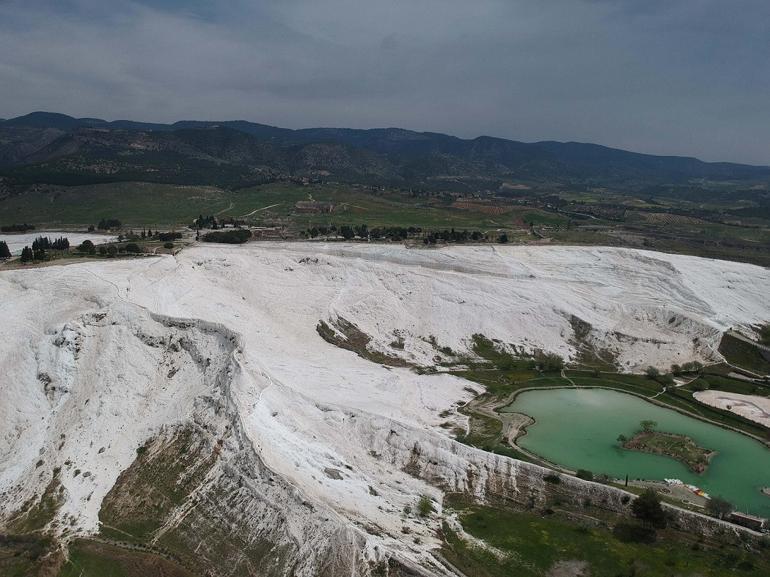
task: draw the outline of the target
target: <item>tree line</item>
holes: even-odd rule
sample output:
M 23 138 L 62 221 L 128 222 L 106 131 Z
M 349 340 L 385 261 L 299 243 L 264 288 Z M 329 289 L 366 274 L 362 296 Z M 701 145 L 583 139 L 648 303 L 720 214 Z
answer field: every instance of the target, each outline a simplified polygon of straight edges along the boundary
M 369 228 L 367 224 L 355 225 L 346 225 L 338 227 L 334 225 L 326 226 L 313 226 L 301 232 L 301 236 L 308 238 L 315 238 L 319 236 L 330 236 L 341 237 L 346 240 L 358 239 L 375 240 L 386 240 L 400 242 L 409 239 L 422 238 L 424 244 L 429 245 L 443 243 L 490 242 L 507 243 L 509 240 L 507 234 L 503 233 L 497 236 L 487 234 L 477 230 L 468 231 L 464 229 L 458 230 L 454 228 L 441 230 L 425 231 L 419 227 L 402 227 L 398 226 Z
M 11 233 L 21 233 L 36 229 L 34 225 L 23 223 L 25 224 L 18 224 L 4 225 L 0 227 L 0 232 Z

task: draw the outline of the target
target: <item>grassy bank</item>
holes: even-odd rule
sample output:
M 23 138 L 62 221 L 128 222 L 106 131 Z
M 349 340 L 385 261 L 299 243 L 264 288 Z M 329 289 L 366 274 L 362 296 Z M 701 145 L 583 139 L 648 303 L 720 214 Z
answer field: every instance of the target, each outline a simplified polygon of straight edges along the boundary
M 657 540 L 650 544 L 630 542 L 619 531 L 615 532 L 605 522 L 596 522 L 589 517 L 582 521 L 576 521 L 576 515 L 556 510 L 550 510 L 538 513 L 453 503 L 464 531 L 482 542 L 468 542 L 446 524 L 443 532 L 445 544 L 442 550 L 444 557 L 467 575 L 482 577 L 506 577 L 513 575 L 524 577 L 537 577 L 549 575 L 590 575 L 594 577 L 668 577 L 674 575 L 682 577 L 714 577 L 728 575 L 755 577 L 770 574 L 770 557 L 760 552 L 747 551 L 745 547 L 727 540 L 709 541 L 681 532 L 669 529 L 659 532 Z

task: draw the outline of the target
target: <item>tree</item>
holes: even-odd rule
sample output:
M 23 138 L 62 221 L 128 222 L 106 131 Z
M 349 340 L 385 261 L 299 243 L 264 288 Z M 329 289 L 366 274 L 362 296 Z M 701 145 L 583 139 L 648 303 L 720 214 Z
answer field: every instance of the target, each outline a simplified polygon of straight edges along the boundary
M 640 422 L 642 429 L 645 433 L 650 433 L 654 431 L 654 430 L 657 426 L 657 422 L 653 420 L 644 420 Z
M 638 497 L 632 502 L 631 507 L 632 514 L 646 525 L 659 529 L 665 528 L 666 524 L 666 514 L 662 507 L 660 499 L 657 493 L 653 490 L 648 488 Z
M 133 253 L 141 253 L 142 249 L 138 244 L 134 243 L 128 243 L 125 247 L 126 252 Z
M 620 434 L 617 438 L 617 440 L 620 445 L 624 445 L 628 440 L 626 436 L 624 434 Z
M 593 481 L 594 477 L 593 473 L 591 471 L 584 469 L 578 469 L 575 476 L 581 479 L 589 481 Z
M 651 379 L 656 380 L 658 379 L 660 375 L 660 371 L 655 367 L 654 366 L 650 366 L 646 369 L 645 373 L 647 377 Z
M 509 242 L 509 239 L 507 233 L 502 233 L 498 238 L 498 243 L 503 244 L 505 244 Z
M 21 261 L 22 263 L 31 262 L 34 258 L 34 254 L 32 250 L 29 246 L 25 246 L 22 250 L 21 255 Z
M 95 246 L 93 242 L 89 240 L 84 240 L 77 248 L 78 251 L 83 253 L 90 254 L 95 254 Z
M 0 258 L 9 258 L 11 257 L 11 253 L 9 248 L 6 242 L 4 241 L 0 241 Z
M 719 519 L 723 519 L 729 515 L 734 509 L 733 505 L 725 499 L 720 496 L 713 496 L 706 502 L 706 509 L 708 514 Z
M 107 249 L 107 254 L 109 258 L 114 258 L 118 251 L 117 249 L 114 245 L 110 245 Z

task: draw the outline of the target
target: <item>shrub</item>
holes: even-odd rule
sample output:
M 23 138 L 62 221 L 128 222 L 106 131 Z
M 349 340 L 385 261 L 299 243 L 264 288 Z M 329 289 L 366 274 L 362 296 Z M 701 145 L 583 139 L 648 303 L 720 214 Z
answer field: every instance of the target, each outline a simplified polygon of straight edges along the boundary
M 417 509 L 420 516 L 425 517 L 429 515 L 434 512 L 434 508 L 433 503 L 430 497 L 426 495 L 422 495 L 419 500 L 417 505 Z
M 706 502 L 706 509 L 708 514 L 719 519 L 723 519 L 729 515 L 734 509 L 732 504 L 720 496 L 713 496 Z
M 84 240 L 77 248 L 78 251 L 83 253 L 90 254 L 95 254 L 95 246 L 93 242 L 89 240 Z
M 546 475 L 543 477 L 544 481 L 553 484 L 560 484 L 561 480 L 560 476 L 556 474 L 553 473 Z
M 231 244 L 240 244 L 244 243 L 252 236 L 251 231 L 244 229 L 230 229 L 232 230 L 219 231 L 206 233 L 201 239 L 205 242 L 213 242 Z
M 656 367 L 652 366 L 648 366 L 646 370 L 645 371 L 646 376 L 651 379 L 656 380 L 660 377 L 660 372 Z
M 653 543 L 656 537 L 656 533 L 654 529 L 640 524 L 623 521 L 614 526 L 613 533 L 620 541 L 627 543 Z
M 3 225 L 0 229 L 1 232 L 8 232 L 13 233 L 26 232 L 30 230 L 34 230 L 35 226 L 29 224 L 23 223 L 25 224 L 19 224 Z
M 174 244 L 173 242 L 165 242 L 163 246 L 167 249 L 173 249 L 175 245 Z
M 134 253 L 134 254 L 143 252 L 142 248 L 137 244 L 135 243 L 130 243 L 125 246 L 125 251 L 129 253 Z
M 581 479 L 589 481 L 593 481 L 594 476 L 592 472 L 588 470 L 583 469 L 579 469 L 576 473 L 576 477 L 580 478 Z

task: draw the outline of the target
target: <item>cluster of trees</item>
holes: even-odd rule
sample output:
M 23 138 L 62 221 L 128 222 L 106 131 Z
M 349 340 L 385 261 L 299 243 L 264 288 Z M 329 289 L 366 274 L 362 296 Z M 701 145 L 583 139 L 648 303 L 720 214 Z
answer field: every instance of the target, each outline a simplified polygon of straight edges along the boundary
M 401 227 L 397 226 L 389 227 L 376 227 L 371 229 L 365 224 L 356 226 L 344 225 L 338 229 L 335 225 L 313 227 L 308 229 L 302 233 L 305 237 L 315 238 L 319 236 L 337 235 L 341 236 L 347 240 L 357 237 L 375 240 L 385 239 L 395 241 L 400 241 L 420 235 L 423 229 L 416 227 Z
M 157 233 L 158 239 L 163 242 L 170 242 L 174 240 L 181 239 L 183 234 L 179 232 L 165 232 L 163 233 Z
M 106 219 L 102 218 L 97 225 L 98 230 L 107 230 L 119 228 L 123 225 L 120 220 L 112 218 Z
M 244 243 L 251 238 L 252 234 L 248 229 L 231 229 L 207 233 L 203 235 L 202 240 L 206 242 L 213 242 L 231 244 L 240 244 Z
M 4 225 L 0 227 L 0 231 L 7 233 L 21 233 L 36 229 L 34 225 L 23 223 L 25 224 L 18 224 Z
M 69 240 L 65 237 L 60 237 L 53 240 L 47 237 L 40 236 L 34 240 L 31 247 L 26 246 L 22 249 L 20 261 L 23 263 L 48 260 L 49 256 L 46 251 L 51 250 L 68 250 L 70 246 Z M 10 252 L 5 242 L 0 247 L 0 258 L 5 258 L 10 257 Z
M 49 237 L 44 237 L 40 236 L 35 239 L 32 244 L 32 250 L 36 252 L 40 250 L 65 250 L 69 249 L 70 245 L 68 238 L 62 237 L 57 238 L 52 241 Z
M 314 226 L 302 232 L 303 236 L 311 238 L 331 235 L 340 236 L 346 240 L 350 240 L 355 238 L 373 240 L 389 240 L 397 242 L 412 238 L 422 237 L 424 244 L 429 245 L 440 243 L 450 243 L 483 242 L 491 240 L 489 236 L 477 230 L 471 231 L 466 230 L 448 229 L 432 231 L 424 231 L 419 227 L 401 227 L 397 226 L 369 228 L 365 223 L 361 225 L 343 225 L 338 228 L 334 225 L 326 226 Z M 509 239 L 506 233 L 502 233 L 496 240 L 500 243 L 507 243 Z
M 478 231 L 469 232 L 466 230 L 457 230 L 453 228 L 449 230 L 442 230 L 430 232 L 425 236 L 424 241 L 425 244 L 435 244 L 440 241 L 448 243 L 462 243 L 470 241 L 478 242 L 485 238 L 485 235 Z
M 78 251 L 85 254 L 94 255 L 98 252 L 99 256 L 111 258 L 114 257 L 120 253 L 125 253 L 138 254 L 143 252 L 144 248 L 135 243 L 128 243 L 124 245 L 101 245 L 97 248 L 91 240 L 84 240 L 77 248 Z
M 561 371 L 564 367 L 564 359 L 556 353 L 550 353 L 538 352 L 535 356 L 535 362 L 538 369 L 543 372 L 550 372 Z
M 220 219 L 218 219 L 213 215 L 207 216 L 200 215 L 193 223 L 193 227 L 199 229 L 209 228 L 214 230 L 222 228 L 226 225 L 230 225 L 234 227 L 239 227 L 245 224 L 243 220 L 238 220 L 232 217 L 227 217 Z
M 206 228 L 215 229 L 219 228 L 218 222 L 215 216 L 212 215 L 205 217 L 201 214 L 194 222 L 194 227 L 199 229 Z
M 660 370 L 653 366 L 649 366 L 645 371 L 646 376 L 651 379 L 656 381 L 664 385 L 670 385 L 674 382 L 672 374 L 668 373 L 661 373 Z
M 695 374 L 700 373 L 703 369 L 703 364 L 697 361 L 690 361 L 692 362 L 687 362 L 681 365 L 675 364 L 671 364 L 671 373 L 675 376 L 679 376 L 683 374 Z

